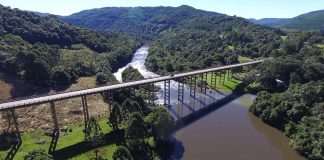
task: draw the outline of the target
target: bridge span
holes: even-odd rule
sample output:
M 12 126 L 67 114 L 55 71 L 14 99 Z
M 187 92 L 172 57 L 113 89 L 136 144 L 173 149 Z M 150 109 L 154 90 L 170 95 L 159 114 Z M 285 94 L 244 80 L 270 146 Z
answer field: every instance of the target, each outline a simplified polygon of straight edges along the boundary
M 52 140 L 49 149 L 49 153 L 53 153 L 55 152 L 60 133 L 56 110 L 55 102 L 62 100 L 74 98 L 81 97 L 82 103 L 84 122 L 85 132 L 87 129 L 88 123 L 90 119 L 89 116 L 87 97 L 89 95 L 100 93 L 108 93 L 109 112 L 111 108 L 113 100 L 112 91 L 125 88 L 134 88 L 141 85 L 149 85 L 148 94 L 148 103 L 150 104 L 154 103 L 155 96 L 154 83 L 160 82 L 164 82 L 164 105 L 170 109 L 171 107 L 170 98 L 170 81 L 174 80 L 178 82 L 178 101 L 184 104 L 184 84 L 187 83 L 190 88 L 190 97 L 196 98 L 197 82 L 197 76 L 200 75 L 201 80 L 207 82 L 207 73 L 211 73 L 211 87 L 216 89 L 217 80 L 217 76 L 220 76 L 218 83 L 224 83 L 226 75 L 230 81 L 233 76 L 229 75 L 234 73 L 228 71 L 233 70 L 237 68 L 242 68 L 256 65 L 263 62 L 263 60 L 259 60 L 257 61 L 230 65 L 219 67 L 200 70 L 176 74 L 174 75 L 157 77 L 143 80 L 106 86 L 83 90 L 63 93 L 52 95 L 43 96 L 21 100 L 9 102 L 4 103 L 0 104 L 0 111 L 10 111 L 7 113 L 11 114 L 10 118 L 14 123 L 14 136 L 15 142 L 13 146 L 5 159 L 11 160 L 15 155 L 18 151 L 22 143 L 22 141 L 18 125 L 17 117 L 15 113 L 15 109 L 19 108 L 23 108 L 46 103 L 50 103 L 51 112 L 53 120 L 53 133 L 51 134 Z M 199 86 L 202 93 L 206 94 L 207 83 L 203 83 Z
M 258 61 L 236 64 L 219 67 L 200 70 L 182 73 L 176 74 L 172 76 L 164 76 L 137 81 L 131 82 L 112 85 L 83 90 L 63 93 L 59 94 L 51 95 L 40 97 L 22 100 L 4 103 L 0 104 L 0 111 L 5 110 L 9 110 L 36 105 L 63 100 L 65 99 L 69 99 L 77 97 L 81 97 L 94 94 L 126 88 L 133 87 L 141 85 L 150 84 L 163 81 L 167 82 L 171 80 L 175 80 L 186 77 L 198 75 L 213 72 L 213 73 L 236 68 L 241 67 L 249 66 L 258 64 L 263 62 L 263 60 L 258 60 Z

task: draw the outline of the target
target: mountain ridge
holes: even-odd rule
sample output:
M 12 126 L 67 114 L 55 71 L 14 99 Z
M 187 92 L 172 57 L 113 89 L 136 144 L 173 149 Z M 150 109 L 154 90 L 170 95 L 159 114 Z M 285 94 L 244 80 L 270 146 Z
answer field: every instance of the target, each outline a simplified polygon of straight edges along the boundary
M 177 7 L 113 7 L 108 7 L 86 10 L 66 16 L 58 16 L 58 18 L 64 21 L 78 26 L 87 28 L 116 32 L 123 32 L 132 33 L 138 36 L 143 36 L 147 39 L 150 39 L 164 30 L 177 24 L 183 19 L 185 19 L 200 16 L 220 16 L 224 14 L 196 9 L 192 7 L 185 5 Z
M 272 18 L 252 19 L 248 19 L 249 21 L 253 23 L 265 25 L 278 28 L 289 29 L 308 30 L 319 30 L 324 29 L 324 10 L 316 10 L 318 11 L 313 11 L 299 15 L 295 17 L 291 18 Z

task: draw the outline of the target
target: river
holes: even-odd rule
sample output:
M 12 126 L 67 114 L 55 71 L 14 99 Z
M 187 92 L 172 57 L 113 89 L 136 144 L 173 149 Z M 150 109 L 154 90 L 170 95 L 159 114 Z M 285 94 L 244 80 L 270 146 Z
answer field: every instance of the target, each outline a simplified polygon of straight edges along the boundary
M 179 130 L 174 135 L 175 139 L 179 142 L 176 148 L 176 154 L 179 155 L 179 159 L 192 160 L 214 160 L 216 159 L 225 160 L 303 160 L 304 158 L 296 153 L 294 150 L 289 147 L 289 139 L 279 131 L 263 122 L 248 111 L 255 97 L 252 95 L 243 95 L 235 100 L 210 113 L 202 118 Z M 217 92 L 209 90 L 207 95 L 197 93 L 197 99 L 194 100 L 189 97 L 189 88 L 185 85 L 185 104 L 177 103 L 177 82 L 171 81 L 171 101 L 172 107 L 170 113 L 176 118 L 188 115 L 193 109 L 197 110 L 227 95 Z M 148 52 L 149 46 L 145 45 L 136 51 L 132 60 L 128 65 L 120 69 L 114 74 L 118 81 L 122 82 L 121 75 L 123 70 L 130 66 L 139 70 L 144 78 L 150 78 L 160 76 L 147 70 L 144 65 Z M 157 83 L 162 89 L 157 95 L 159 99 L 155 102 L 162 104 L 163 102 L 163 83 Z

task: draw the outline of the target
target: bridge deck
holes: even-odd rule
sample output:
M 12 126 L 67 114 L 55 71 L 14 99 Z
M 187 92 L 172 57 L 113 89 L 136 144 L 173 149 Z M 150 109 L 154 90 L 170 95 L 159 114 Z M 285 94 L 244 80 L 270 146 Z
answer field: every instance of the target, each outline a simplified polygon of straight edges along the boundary
M 194 75 L 211 72 L 215 72 L 234 68 L 246 66 L 256 64 L 262 63 L 263 61 L 264 60 L 259 60 L 257 61 L 249 62 L 245 63 L 230 65 L 214 68 L 206 69 L 195 71 L 177 74 L 171 77 L 172 76 L 165 76 L 137 81 L 107 86 L 88 89 L 77 91 L 70 92 L 53 95 L 46 96 L 29 99 L 22 100 L 5 103 L 0 104 L 0 111 L 3 110 L 15 109 L 17 108 L 35 105 L 46 103 L 53 101 L 57 101 L 67 99 L 84 96 L 84 95 L 88 95 L 105 92 L 106 91 L 110 91 L 135 86 L 153 83 L 159 82 L 167 80 L 171 80 Z

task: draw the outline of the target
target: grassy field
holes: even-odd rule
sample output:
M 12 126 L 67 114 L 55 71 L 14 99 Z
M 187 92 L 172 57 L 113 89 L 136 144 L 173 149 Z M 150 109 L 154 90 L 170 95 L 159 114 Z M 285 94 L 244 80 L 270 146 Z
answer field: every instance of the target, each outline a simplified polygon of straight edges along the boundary
M 238 59 L 239 62 L 241 63 L 250 62 L 254 60 L 248 57 L 243 56 L 239 56 Z
M 74 60 L 77 60 L 81 62 L 86 62 L 90 63 L 94 62 L 98 54 L 90 49 L 82 45 L 73 45 L 71 49 L 63 49 L 62 52 L 62 63 L 73 63 L 77 62 Z
M 287 36 L 281 36 L 282 41 L 283 40 L 286 40 L 287 38 Z
M 88 160 L 95 157 L 95 153 L 94 150 L 87 150 L 87 148 L 83 142 L 84 140 L 84 136 L 83 132 L 84 126 L 83 122 L 78 124 L 73 124 L 67 127 L 72 128 L 72 132 L 67 134 L 61 133 L 56 150 L 57 152 L 54 154 L 58 157 L 63 157 L 57 159 L 66 159 L 66 158 L 74 160 Z M 14 159 L 17 160 L 22 160 L 24 156 L 30 151 L 34 149 L 44 149 L 47 153 L 51 141 L 51 137 L 44 135 L 45 131 L 40 129 L 38 132 L 28 133 L 22 133 L 22 144 L 19 150 Z M 112 142 L 105 146 L 99 148 L 99 155 L 103 158 L 107 159 L 111 159 L 112 155 L 116 148 L 116 143 Z M 99 121 L 99 125 L 100 125 L 104 134 L 109 135 L 108 133 L 111 133 L 111 128 L 107 125 L 107 120 L 104 119 Z M 4 159 L 8 152 L 0 151 L 0 160 Z M 36 144 L 42 141 L 46 143 L 42 144 Z
M 219 74 L 216 79 L 217 84 L 216 86 L 217 90 L 227 93 L 231 93 L 241 81 L 234 79 L 234 78 L 230 81 L 228 76 L 225 76 L 225 79 L 224 84 L 220 83 L 220 80 L 221 78 Z M 211 78 L 212 74 L 210 73 L 208 73 L 207 76 L 207 80 L 208 86 L 212 87 Z M 201 80 L 200 76 L 198 79 L 199 80 Z
M 321 49 L 324 49 L 324 44 L 317 44 L 317 47 Z

